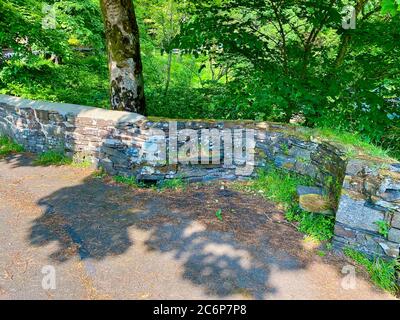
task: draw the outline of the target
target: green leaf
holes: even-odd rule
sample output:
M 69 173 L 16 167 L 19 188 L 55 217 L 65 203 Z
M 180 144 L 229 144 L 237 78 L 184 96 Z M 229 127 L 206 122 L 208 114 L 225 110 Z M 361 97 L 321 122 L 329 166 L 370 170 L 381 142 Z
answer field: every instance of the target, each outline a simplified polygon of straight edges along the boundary
M 221 221 L 223 221 L 222 214 L 222 212 L 220 208 L 219 210 L 217 210 L 215 214 L 217 218 Z
M 400 1 L 398 0 L 382 0 L 382 13 L 385 14 L 389 13 L 390 14 L 393 16 L 396 15 L 399 8 Z

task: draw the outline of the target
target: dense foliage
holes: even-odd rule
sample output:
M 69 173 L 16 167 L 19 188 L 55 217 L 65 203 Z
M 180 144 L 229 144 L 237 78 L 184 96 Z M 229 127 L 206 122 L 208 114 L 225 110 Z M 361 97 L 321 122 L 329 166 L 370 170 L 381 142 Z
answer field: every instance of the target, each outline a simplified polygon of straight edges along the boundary
M 247 119 L 286 121 L 296 117 L 310 127 L 326 127 L 355 132 L 366 140 L 391 149 L 393 154 L 400 155 L 400 114 L 399 110 L 400 84 L 400 29 L 399 0 L 189 0 L 185 1 L 167 0 L 134 0 L 139 21 L 148 111 L 149 115 L 188 118 Z M 59 1 L 47 0 L 46 4 L 53 5 L 56 25 L 50 28 L 42 23 L 50 11 L 41 0 L 0 0 L 0 44 L 4 52 L 13 52 L 13 56 L 3 56 L 0 61 L 0 92 L 27 97 L 108 107 L 107 55 L 105 51 L 103 25 L 98 0 Z M 357 18 L 355 30 L 342 28 L 343 8 L 348 5 L 355 7 Z

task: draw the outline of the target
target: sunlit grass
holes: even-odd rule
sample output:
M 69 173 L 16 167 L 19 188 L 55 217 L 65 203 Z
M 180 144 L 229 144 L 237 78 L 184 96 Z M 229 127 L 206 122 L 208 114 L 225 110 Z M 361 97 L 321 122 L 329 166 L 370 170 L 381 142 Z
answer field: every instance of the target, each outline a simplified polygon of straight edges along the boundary
M 160 183 L 158 185 L 159 189 L 162 190 L 173 190 L 184 189 L 186 186 L 187 185 L 182 179 L 178 178 L 173 178 L 175 179 L 167 179 L 160 181 Z
M 345 248 L 344 251 L 345 255 L 352 259 L 359 265 L 365 268 L 374 283 L 381 288 L 393 294 L 398 293 L 400 289 L 396 283 L 396 270 L 399 266 L 399 263 L 394 260 L 390 261 L 386 261 L 380 258 L 369 259 L 367 256 L 353 249 L 349 248 Z
M 72 164 L 73 160 L 69 157 L 67 157 L 64 153 L 57 151 L 47 151 L 38 155 L 34 162 L 37 165 L 47 166 L 50 165 L 68 165 Z
M 352 133 L 341 131 L 336 130 L 329 128 L 319 128 L 310 130 L 313 136 L 319 136 L 330 141 L 335 142 L 341 144 L 345 147 L 347 156 L 352 157 L 357 155 L 361 152 L 369 156 L 373 157 L 377 157 L 387 159 L 391 159 L 389 154 L 389 150 L 386 150 L 369 142 L 365 141 L 360 134 L 356 133 Z
M 281 206 L 285 211 L 285 217 L 290 222 L 296 222 L 299 231 L 320 241 L 325 241 L 331 239 L 333 235 L 334 221 L 333 217 L 320 214 L 306 212 L 300 209 L 297 203 L 297 187 L 301 185 L 310 186 L 316 185 L 311 179 L 282 169 L 271 167 L 264 170 L 260 170 L 257 177 L 244 185 L 240 183 L 233 184 L 236 188 L 256 193 L 261 195 L 265 198 Z
M 23 146 L 20 145 L 15 142 L 11 139 L 5 136 L 0 136 L 0 157 L 2 157 L 6 156 L 10 154 L 21 152 L 24 150 Z

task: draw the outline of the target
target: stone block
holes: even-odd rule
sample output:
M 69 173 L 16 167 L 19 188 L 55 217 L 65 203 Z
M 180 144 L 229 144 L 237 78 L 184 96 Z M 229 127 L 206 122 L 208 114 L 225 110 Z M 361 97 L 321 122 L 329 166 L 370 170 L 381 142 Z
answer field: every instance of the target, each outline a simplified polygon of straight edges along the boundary
M 392 164 L 389 166 L 389 170 L 395 172 L 400 172 L 400 163 L 394 163 L 396 164 Z
M 44 123 L 48 123 L 49 121 L 49 111 L 43 110 L 35 110 L 34 113 L 35 113 L 35 117 L 41 122 Z
M 380 242 L 379 243 L 380 247 L 382 248 L 386 255 L 392 258 L 396 258 L 400 256 L 399 255 L 400 245 L 397 243 L 395 243 L 387 241 L 382 241 Z
M 276 166 L 282 168 L 287 169 L 289 170 L 294 168 L 296 161 L 294 158 L 282 155 L 279 155 L 275 157 L 274 161 Z
M 388 239 L 393 242 L 400 243 L 400 229 L 393 228 L 392 227 L 389 231 Z
M 355 159 L 350 159 L 346 167 L 346 175 L 353 176 L 360 175 L 367 164 L 367 163 L 365 160 Z
M 359 200 L 353 199 L 345 194 L 340 197 L 338 212 L 336 214 L 336 220 L 341 223 L 348 226 L 353 228 L 357 228 L 367 230 L 373 232 L 377 232 L 377 226 L 375 223 L 376 221 L 384 219 L 384 212 L 375 209 L 368 206 L 367 202 L 363 200 Z
M 391 226 L 394 228 L 400 229 L 400 212 L 396 211 L 398 212 L 394 212 L 393 215 L 391 223 Z
M 297 193 L 299 197 L 299 204 L 302 209 L 308 212 L 315 213 L 328 214 L 326 215 L 334 214 L 330 204 L 330 199 L 326 196 L 326 192 L 321 188 L 317 187 L 297 186 Z
M 57 112 L 52 112 L 50 113 L 49 114 L 49 120 L 53 122 L 60 123 L 64 121 L 65 120 L 63 116 Z
M 322 195 L 326 194 L 322 188 L 318 187 L 300 186 L 297 187 L 297 192 L 298 196 L 309 194 L 315 194 Z
M 386 189 L 384 193 L 380 195 L 384 201 L 393 202 L 400 201 L 400 190 L 388 189 Z
M 345 238 L 354 239 L 356 238 L 356 233 L 352 230 L 348 228 L 346 228 L 342 225 L 340 223 L 336 223 L 335 225 L 334 232 L 335 235 L 338 236 Z
M 112 175 L 116 173 L 116 170 L 114 169 L 112 161 L 109 159 L 100 159 L 98 163 L 99 167 L 103 168 L 106 172 Z

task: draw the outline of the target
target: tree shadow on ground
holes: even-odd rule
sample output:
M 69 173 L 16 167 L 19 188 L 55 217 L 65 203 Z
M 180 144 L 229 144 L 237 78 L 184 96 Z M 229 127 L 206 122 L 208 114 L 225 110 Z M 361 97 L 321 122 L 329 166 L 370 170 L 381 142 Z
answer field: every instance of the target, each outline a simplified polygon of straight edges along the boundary
M 290 237 L 296 237 L 294 230 L 271 223 L 263 213 L 254 211 L 254 206 L 258 206 L 269 214 L 274 213 L 275 209 L 270 204 L 254 201 L 250 205 L 249 198 L 232 191 L 229 197 L 219 196 L 218 191 L 207 186 L 191 195 L 189 190 L 181 193 L 175 191 L 159 193 L 153 190 L 133 190 L 125 187 L 107 184 L 100 180 L 87 178 L 82 185 L 61 189 L 40 200 L 38 204 L 46 208 L 45 213 L 33 222 L 30 237 L 31 245 L 42 246 L 56 240 L 61 247 L 49 257 L 59 263 L 78 255 L 81 260 L 91 259 L 101 260 L 109 256 L 123 255 L 134 244 L 129 232 L 130 227 L 148 231 L 148 239 L 144 242 L 148 250 L 164 253 L 172 252 L 175 258 L 183 263 L 183 278 L 204 288 L 208 294 L 222 297 L 237 293 L 245 292 L 254 298 L 261 299 L 275 290 L 267 285 L 271 267 L 287 270 L 305 268 L 306 262 L 292 253 L 300 249 L 301 236 L 291 242 Z M 224 215 L 224 221 L 220 221 L 214 216 L 215 206 L 221 208 Z M 284 242 L 289 240 L 292 252 L 286 252 Z M 208 202 L 214 203 L 210 209 L 204 205 Z M 215 196 L 219 197 L 219 203 L 215 202 Z M 236 210 L 233 215 L 231 209 Z
M 253 298 L 262 299 L 276 290 L 269 282 L 272 269 L 285 270 L 299 270 L 307 267 L 308 259 L 303 256 L 302 235 L 292 228 L 282 223 L 271 222 L 275 216 L 282 214 L 274 205 L 260 198 L 239 192 L 227 187 L 223 191 L 218 184 L 192 185 L 183 190 L 166 191 L 160 192 L 153 189 L 133 189 L 90 176 L 83 179 L 81 184 L 62 188 L 40 199 L 37 204 L 44 208 L 44 213 L 33 221 L 28 239 L 32 246 L 44 246 L 54 241 L 58 242 L 58 250 L 49 254 L 50 259 L 56 263 L 62 263 L 77 257 L 83 261 L 100 261 L 109 257 L 130 254 L 128 250 L 135 245 L 135 230 L 145 231 L 146 239 L 142 242 L 149 251 L 158 253 L 160 257 L 165 253 L 171 254 L 182 269 L 181 277 L 199 286 L 210 296 L 226 297 L 236 294 L 241 294 Z M 10 162 L 10 166 L 31 166 L 31 159 L 19 156 Z M 218 220 L 214 213 L 220 208 L 222 212 L 223 221 Z M 68 167 L 56 168 L 65 173 Z

